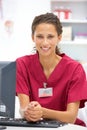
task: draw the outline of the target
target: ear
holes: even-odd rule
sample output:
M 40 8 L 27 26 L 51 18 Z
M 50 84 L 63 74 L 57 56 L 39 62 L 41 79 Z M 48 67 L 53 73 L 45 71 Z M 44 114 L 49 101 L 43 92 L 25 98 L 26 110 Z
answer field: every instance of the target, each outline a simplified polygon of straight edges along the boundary
M 32 41 L 34 42 L 34 35 L 30 36 L 32 37 Z
M 61 33 L 58 37 L 58 38 L 60 42 L 62 38 L 62 34 Z

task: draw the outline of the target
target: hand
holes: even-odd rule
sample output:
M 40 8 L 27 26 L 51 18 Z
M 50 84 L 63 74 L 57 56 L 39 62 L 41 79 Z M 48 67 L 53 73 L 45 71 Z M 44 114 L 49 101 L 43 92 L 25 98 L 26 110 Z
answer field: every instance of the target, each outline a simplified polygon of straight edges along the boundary
M 35 101 L 31 101 L 33 102 L 30 102 L 28 106 L 26 111 L 24 112 L 24 116 L 26 120 L 31 121 L 36 121 L 41 120 L 43 113 L 41 105 L 37 102 Z

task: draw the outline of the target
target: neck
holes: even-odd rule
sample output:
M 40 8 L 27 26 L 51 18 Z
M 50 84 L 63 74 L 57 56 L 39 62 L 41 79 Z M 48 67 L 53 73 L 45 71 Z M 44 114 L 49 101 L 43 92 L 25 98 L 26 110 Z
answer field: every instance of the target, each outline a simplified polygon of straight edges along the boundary
M 56 55 L 54 55 L 50 57 L 49 57 L 45 56 L 47 57 L 43 56 L 45 57 L 40 56 L 39 59 L 40 57 L 40 62 L 43 68 L 44 69 L 49 70 L 50 68 L 54 68 L 58 63 L 60 61 L 61 57 L 55 54 Z

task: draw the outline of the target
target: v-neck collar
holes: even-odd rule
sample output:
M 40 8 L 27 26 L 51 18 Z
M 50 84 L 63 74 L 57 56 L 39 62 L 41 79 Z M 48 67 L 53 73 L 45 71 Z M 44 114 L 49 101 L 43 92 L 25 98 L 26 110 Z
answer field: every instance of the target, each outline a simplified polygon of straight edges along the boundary
M 65 54 L 59 55 L 62 56 L 61 60 L 60 61 L 56 66 L 50 75 L 48 79 L 44 73 L 41 63 L 40 64 L 38 53 L 37 56 L 37 63 L 36 63 L 38 70 L 37 68 L 38 74 L 39 74 L 41 79 L 45 81 L 43 82 L 47 82 L 54 79 L 53 77 L 54 77 L 56 72 L 57 74 L 59 70 L 59 73 L 61 68 L 62 70 L 61 65 L 64 60 L 63 61 L 64 57 Z M 58 75 L 59 75 L 59 74 L 58 73 Z

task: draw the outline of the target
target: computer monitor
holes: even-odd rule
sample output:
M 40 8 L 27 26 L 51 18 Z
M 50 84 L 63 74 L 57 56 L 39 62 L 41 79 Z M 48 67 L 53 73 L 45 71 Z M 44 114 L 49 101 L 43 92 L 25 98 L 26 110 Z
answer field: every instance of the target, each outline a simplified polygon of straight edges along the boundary
M 15 116 L 15 90 L 16 86 L 15 88 L 16 84 L 16 62 L 14 61 L 0 61 L 0 116 L 14 118 Z

